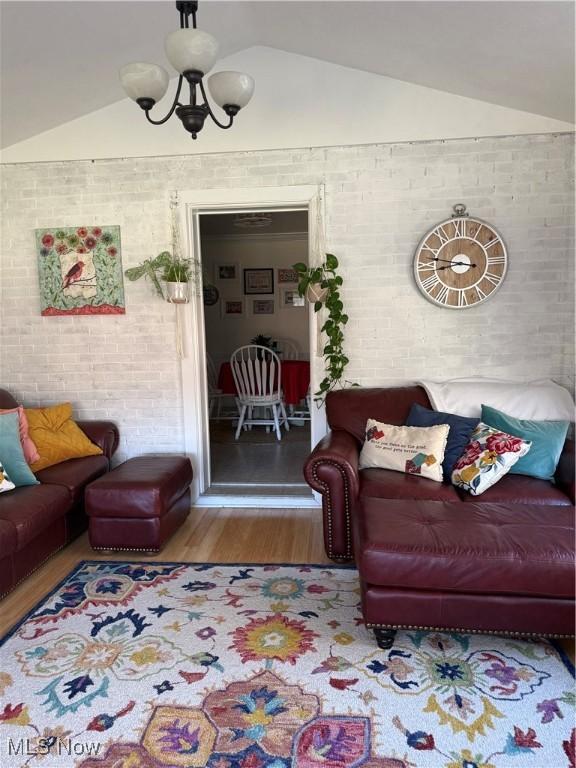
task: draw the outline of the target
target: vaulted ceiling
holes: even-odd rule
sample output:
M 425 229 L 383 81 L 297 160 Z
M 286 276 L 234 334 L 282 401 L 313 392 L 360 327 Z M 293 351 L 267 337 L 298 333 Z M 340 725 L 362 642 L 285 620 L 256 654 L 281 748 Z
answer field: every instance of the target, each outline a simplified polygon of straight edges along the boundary
M 574 123 L 574 3 L 561 1 L 404 2 L 305 2 L 286 0 L 279 2 L 201 1 L 197 25 L 215 35 L 221 45 L 221 57 L 259 44 L 501 105 Z M 1 112 L 2 146 L 10 145 L 125 98 L 116 73 L 122 64 L 136 60 L 157 61 L 168 68 L 163 49 L 164 36 L 178 25 L 178 16 L 172 1 L 159 2 L 46 2 L 1 2 Z

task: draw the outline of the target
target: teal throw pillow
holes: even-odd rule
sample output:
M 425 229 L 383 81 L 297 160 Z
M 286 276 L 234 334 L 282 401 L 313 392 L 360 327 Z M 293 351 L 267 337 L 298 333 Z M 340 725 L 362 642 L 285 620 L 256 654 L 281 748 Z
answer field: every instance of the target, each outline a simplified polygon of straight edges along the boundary
M 39 484 L 25 459 L 19 433 L 19 417 L 18 412 L 0 414 L 0 455 L 2 459 L 2 463 L 15 487 Z
M 510 470 L 510 474 L 520 474 L 551 481 L 554 475 L 565 441 L 569 425 L 569 421 L 541 421 L 517 419 L 489 406 L 482 405 L 482 421 L 491 426 L 528 441 L 532 443 L 530 451 L 517 462 Z

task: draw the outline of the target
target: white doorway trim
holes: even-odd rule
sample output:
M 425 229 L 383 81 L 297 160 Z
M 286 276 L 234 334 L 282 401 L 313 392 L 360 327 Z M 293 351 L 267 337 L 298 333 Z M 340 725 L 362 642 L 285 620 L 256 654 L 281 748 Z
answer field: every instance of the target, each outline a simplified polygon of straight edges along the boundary
M 318 223 L 323 220 L 324 195 L 322 185 L 198 190 L 179 190 L 181 240 L 190 258 L 201 258 L 199 223 L 200 214 L 236 211 L 308 209 L 309 263 L 313 266 L 318 260 L 319 254 L 312 244 L 323 242 Z M 177 306 L 176 311 L 181 313 L 182 343 L 181 373 L 185 451 L 194 465 L 193 501 L 197 501 L 210 486 L 210 467 L 205 335 L 203 303 L 200 291 L 192 292 L 190 304 Z M 309 335 L 311 390 L 316 391 L 323 374 L 321 351 L 318 342 L 318 317 L 309 305 Z M 326 433 L 325 407 L 318 408 L 313 406 L 311 410 L 311 444 L 315 445 Z M 301 506 L 302 498 L 282 496 L 283 506 Z M 270 506 L 268 497 L 253 497 L 250 506 Z M 230 505 L 234 505 L 234 497 L 230 497 Z

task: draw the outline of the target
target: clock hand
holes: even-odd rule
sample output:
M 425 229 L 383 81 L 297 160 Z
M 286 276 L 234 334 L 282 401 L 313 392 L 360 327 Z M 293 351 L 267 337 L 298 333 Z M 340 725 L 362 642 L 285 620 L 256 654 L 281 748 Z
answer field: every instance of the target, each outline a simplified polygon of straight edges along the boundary
M 451 263 L 445 266 L 438 267 L 437 266 L 436 271 L 444 270 L 452 267 L 453 266 L 468 266 L 472 268 L 474 268 L 478 265 L 474 264 L 465 264 L 461 262 L 451 262 Z
M 451 266 L 465 266 L 476 267 L 476 264 L 467 264 L 460 262 L 456 262 L 452 260 L 443 259 L 439 257 L 433 257 L 432 261 L 440 261 L 448 263 Z M 447 267 L 442 267 L 438 269 L 444 269 Z

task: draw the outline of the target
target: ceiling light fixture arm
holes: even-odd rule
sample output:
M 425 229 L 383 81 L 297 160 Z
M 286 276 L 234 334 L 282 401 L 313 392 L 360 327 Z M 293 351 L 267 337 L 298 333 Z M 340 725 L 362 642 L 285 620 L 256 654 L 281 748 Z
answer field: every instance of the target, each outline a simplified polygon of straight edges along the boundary
M 152 125 L 160 125 L 167 122 L 178 107 L 181 106 L 179 100 L 184 78 L 181 74 L 179 77 L 177 89 L 173 103 L 168 113 L 163 119 L 155 120 L 150 117 L 150 111 L 154 105 L 155 102 L 151 99 L 146 99 L 142 98 L 137 100 L 137 102 L 145 112 L 146 118 Z
M 200 80 L 199 85 L 204 101 L 204 106 L 214 123 L 219 127 L 223 129 L 227 129 L 231 127 L 235 116 L 239 110 L 239 108 L 231 105 L 226 105 L 224 109 L 229 118 L 229 124 L 224 124 L 219 121 L 211 109 L 205 89 L 202 80 Z

